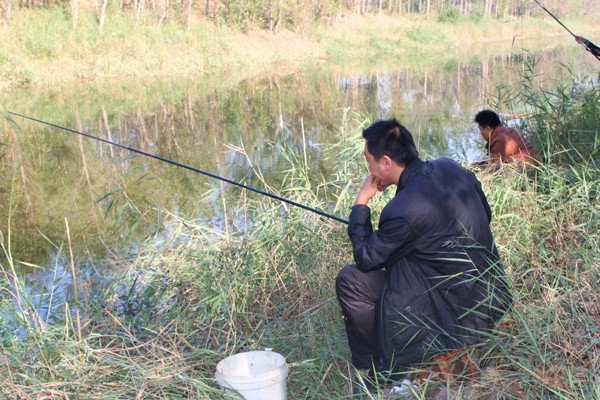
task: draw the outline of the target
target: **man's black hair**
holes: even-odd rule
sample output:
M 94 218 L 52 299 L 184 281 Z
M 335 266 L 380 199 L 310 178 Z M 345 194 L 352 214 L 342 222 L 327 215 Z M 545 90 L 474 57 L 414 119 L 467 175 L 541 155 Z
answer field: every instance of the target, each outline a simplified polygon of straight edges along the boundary
M 363 131 L 362 136 L 366 141 L 366 145 L 369 152 L 377 160 L 386 155 L 399 164 L 407 165 L 419 156 L 411 133 L 395 119 L 389 120 L 382 120 L 373 124 Z
M 475 115 L 474 122 L 478 124 L 483 127 L 489 127 L 493 129 L 502 124 L 498 115 L 498 114 L 493 111 L 489 110 L 483 110 Z

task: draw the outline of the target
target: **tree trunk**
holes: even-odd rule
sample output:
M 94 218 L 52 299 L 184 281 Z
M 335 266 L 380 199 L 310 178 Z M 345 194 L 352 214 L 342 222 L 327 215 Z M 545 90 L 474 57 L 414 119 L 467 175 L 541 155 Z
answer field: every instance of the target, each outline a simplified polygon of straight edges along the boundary
M 99 22 L 99 32 L 101 32 L 103 31 L 103 27 L 106 17 L 106 10 L 108 2 L 108 0 L 103 0 L 103 6 L 102 4 L 101 14 Z
M 140 21 L 139 20 L 142 12 L 145 8 L 145 0 L 139 0 L 137 5 L 137 9 L 136 20 Z
M 430 6 L 431 0 L 427 0 L 426 11 L 426 15 L 429 16 L 430 14 Z
M 270 33 L 274 33 L 275 22 L 274 19 L 274 7 L 273 0 L 270 0 L 268 3 L 268 14 L 269 24 L 268 22 L 269 27 L 269 31 Z
M 507 0 L 506 3 L 504 11 L 504 16 L 502 16 L 506 19 L 508 16 L 511 10 L 511 6 L 510 1 Z
M 382 10 L 382 1 L 384 0 L 379 0 L 378 16 L 378 18 L 381 18 Z
M 190 30 L 191 22 L 191 18 L 193 6 L 193 0 L 187 0 L 187 7 L 186 26 L 186 32 L 189 32 Z
M 72 28 L 73 32 L 76 32 L 77 31 L 78 21 L 78 0 L 72 0 Z
M 9 24 L 11 16 L 12 2 L 12 0 L 3 0 L 3 1 L 0 5 L 0 27 L 5 28 L 7 28 Z
M 170 6 L 168 0 L 162 0 L 161 5 L 162 3 L 162 11 L 161 16 L 158 23 L 158 27 L 160 27 L 165 20 L 166 20 L 169 15 L 169 10 Z

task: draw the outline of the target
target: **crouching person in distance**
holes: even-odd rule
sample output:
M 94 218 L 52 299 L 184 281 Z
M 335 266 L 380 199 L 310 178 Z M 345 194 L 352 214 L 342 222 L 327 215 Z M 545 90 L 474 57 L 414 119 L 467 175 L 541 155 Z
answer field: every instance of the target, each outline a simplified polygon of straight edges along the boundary
M 517 163 L 527 168 L 532 167 L 536 161 L 535 151 L 531 143 L 515 128 L 503 126 L 498 114 L 490 110 L 482 110 L 476 114 L 474 120 L 477 124 L 482 137 L 486 142 L 486 149 L 488 160 L 482 163 L 478 163 L 479 166 L 496 166 L 500 163 Z
M 344 315 L 347 335 L 353 364 L 356 368 L 370 374 L 377 370 L 401 372 L 408 366 L 456 349 L 477 343 L 489 335 L 489 331 L 510 307 L 511 299 L 490 228 L 491 211 L 480 184 L 474 174 L 450 159 L 422 161 L 409 131 L 395 120 L 383 120 L 375 123 L 363 131 L 365 142 L 364 153 L 370 173 L 365 180 L 350 214 L 348 232 L 352 245 L 355 264 L 342 268 L 336 279 L 336 293 Z M 373 229 L 368 203 L 375 194 L 393 185 L 397 186 L 395 197 L 382 210 L 377 230 Z

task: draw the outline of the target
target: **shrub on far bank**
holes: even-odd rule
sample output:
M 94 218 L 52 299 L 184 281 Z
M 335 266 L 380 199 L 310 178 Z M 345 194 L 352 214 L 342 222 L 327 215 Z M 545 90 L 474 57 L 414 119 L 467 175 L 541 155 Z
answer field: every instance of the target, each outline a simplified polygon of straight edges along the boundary
M 438 21 L 442 23 L 448 23 L 452 24 L 457 23 L 460 17 L 460 15 L 459 10 L 455 7 L 450 7 L 443 9 L 438 15 Z
M 475 8 L 471 13 L 469 17 L 471 21 L 475 23 L 479 23 L 484 19 L 484 15 L 483 11 L 479 8 Z

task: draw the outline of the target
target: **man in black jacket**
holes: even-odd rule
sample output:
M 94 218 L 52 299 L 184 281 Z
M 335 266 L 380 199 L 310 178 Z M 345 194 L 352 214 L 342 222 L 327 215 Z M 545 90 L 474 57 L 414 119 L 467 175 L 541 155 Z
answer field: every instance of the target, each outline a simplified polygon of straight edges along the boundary
M 491 211 L 480 184 L 473 173 L 448 158 L 425 162 L 420 159 L 411 134 L 395 120 L 378 121 L 362 132 L 366 140 L 364 152 L 370 173 L 358 194 L 350 215 L 348 232 L 353 248 L 355 264 L 342 268 L 336 280 L 336 291 L 344 316 L 353 365 L 359 370 L 382 370 L 402 371 L 409 365 L 452 350 L 480 342 L 487 336 L 494 323 L 502 317 L 510 305 L 511 299 L 503 275 L 503 271 L 490 229 Z M 397 184 L 396 196 L 382 209 L 377 231 L 372 228 L 369 201 L 377 192 Z

